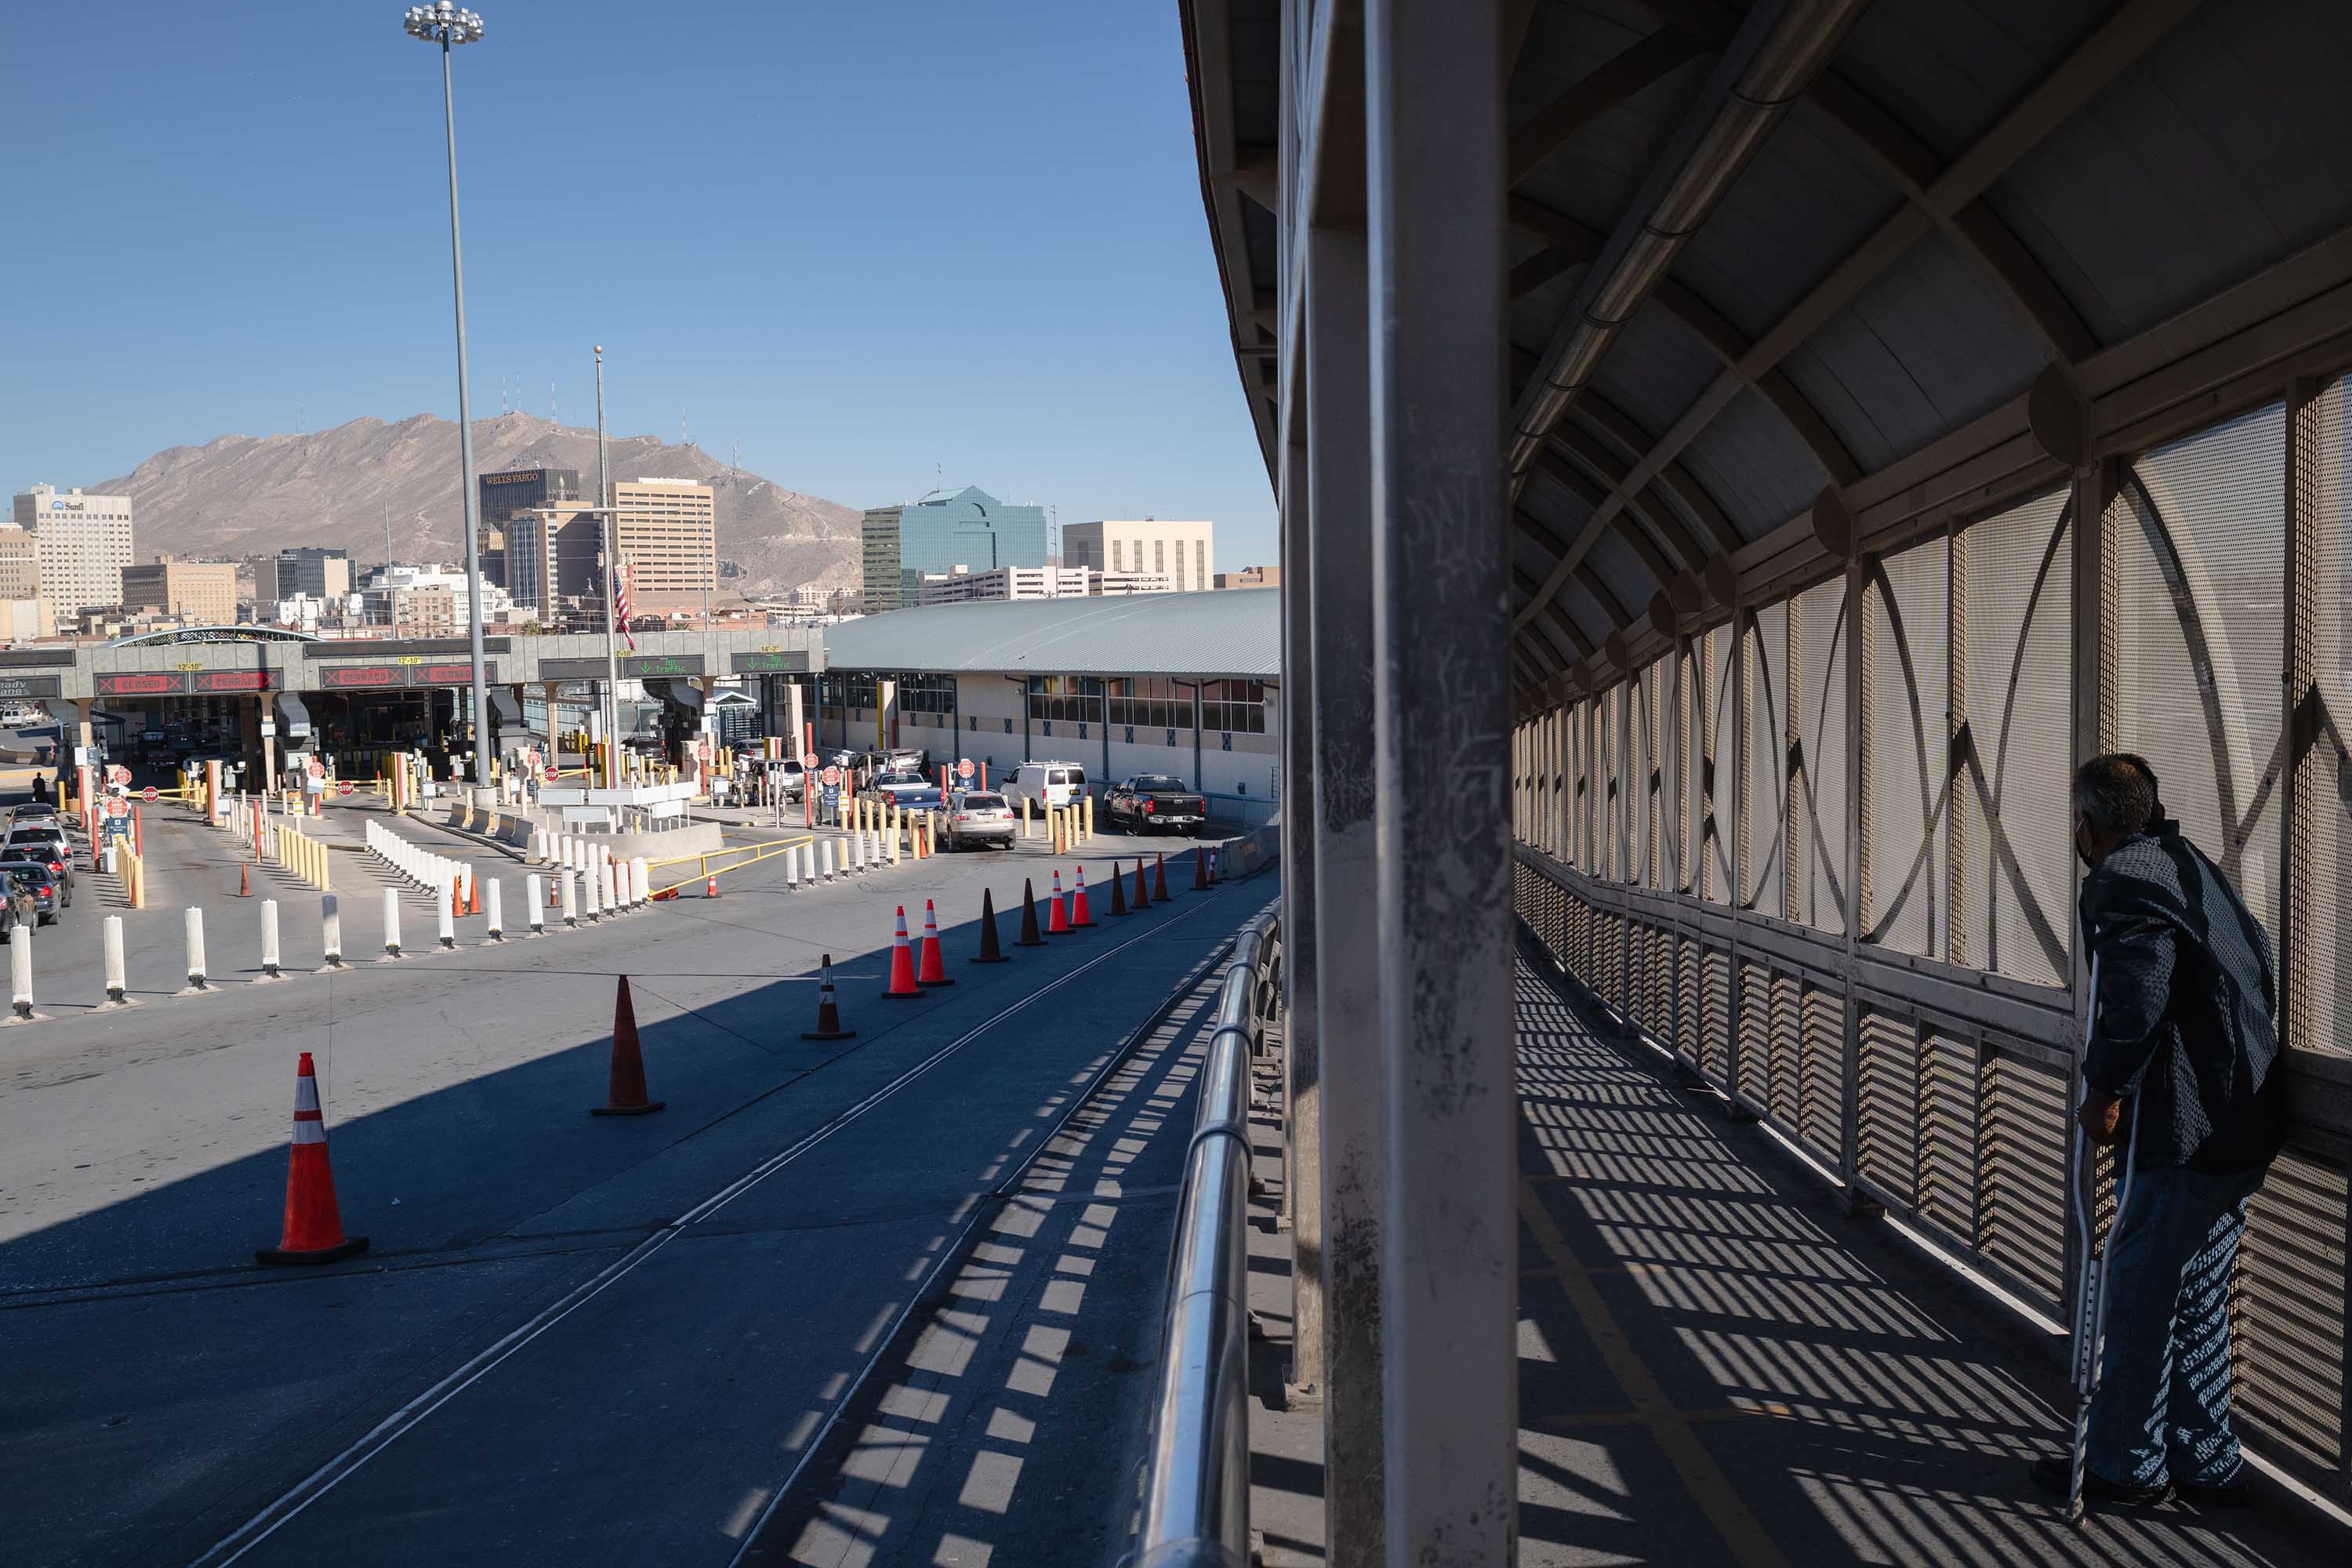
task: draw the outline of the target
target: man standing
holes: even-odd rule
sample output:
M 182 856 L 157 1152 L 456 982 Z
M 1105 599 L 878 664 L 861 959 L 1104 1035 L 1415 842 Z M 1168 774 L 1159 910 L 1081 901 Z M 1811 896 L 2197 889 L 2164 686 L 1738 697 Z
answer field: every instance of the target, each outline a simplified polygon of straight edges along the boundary
M 2089 868 L 2079 895 L 2082 926 L 2098 965 L 2095 1020 L 2083 1070 L 2087 1092 L 2078 1119 L 2091 1140 L 2105 1148 L 2134 1139 L 2137 1171 L 2126 1212 L 2107 1242 L 2108 1310 L 2101 1377 L 2091 1410 L 2084 1488 L 2088 1498 L 2157 1504 L 2172 1492 L 2210 1506 L 2246 1501 L 2243 1463 L 2229 1415 L 2232 1381 L 2227 1291 L 2249 1202 L 2284 1142 L 2287 1115 L 2274 1020 L 2275 989 L 2268 937 L 2221 871 L 2163 816 L 2152 768 L 2135 755 L 2105 755 L 2084 764 L 2073 781 L 2075 850 Z M 2063 1497 L 2068 1492 L 2070 1463 L 2061 1457 L 2034 1463 L 2035 1483 Z

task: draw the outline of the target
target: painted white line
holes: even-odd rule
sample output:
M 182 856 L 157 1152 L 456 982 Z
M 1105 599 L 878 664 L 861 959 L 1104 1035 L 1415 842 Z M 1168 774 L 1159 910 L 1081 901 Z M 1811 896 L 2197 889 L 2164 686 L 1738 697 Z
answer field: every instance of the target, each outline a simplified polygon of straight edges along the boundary
M 708 1218 L 729 1203 L 914 1081 L 971 1041 L 1112 956 L 1212 905 L 1205 901 L 1150 930 L 1122 941 L 992 1016 L 670 1222 L 620 1258 L 477 1354 L 378 1424 L 195 1559 L 190 1568 L 227 1568 L 394 1442 L 510 1357 L 653 1257 L 688 1226 Z M 898 1327 L 896 1321 L 881 1342 L 886 1346 Z

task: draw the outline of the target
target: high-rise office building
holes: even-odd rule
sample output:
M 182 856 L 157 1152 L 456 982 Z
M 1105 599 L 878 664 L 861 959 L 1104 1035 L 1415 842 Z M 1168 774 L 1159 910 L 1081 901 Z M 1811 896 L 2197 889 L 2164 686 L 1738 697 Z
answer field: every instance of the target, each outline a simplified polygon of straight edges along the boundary
M 1062 531 L 1063 563 L 1102 571 L 1150 573 L 1169 575 L 1179 593 L 1212 589 L 1214 580 L 1213 523 L 1201 521 L 1103 521 L 1068 525 Z
M 248 563 L 254 581 L 253 596 L 257 604 L 265 605 L 299 595 L 323 600 L 341 598 L 352 591 L 352 578 L 348 552 L 341 548 L 296 547 L 280 550 L 275 555 L 253 558 Z
M 516 520 L 528 516 L 534 509 L 582 499 L 579 471 L 540 467 L 478 475 L 480 533 L 478 543 L 484 581 L 514 589 L 509 576 L 511 567 L 512 544 L 509 536 Z
M 31 601 L 40 596 L 38 559 L 36 536 L 30 530 L 11 521 L 0 524 L 0 602 Z
M 620 557 L 632 567 L 631 605 L 634 611 L 699 608 L 708 595 L 715 601 L 717 576 L 715 544 L 715 491 L 712 486 L 677 479 L 644 478 L 613 482 L 614 540 Z
M 551 629 L 594 629 L 602 626 L 602 601 L 596 586 L 602 535 L 598 520 L 590 510 L 556 504 L 509 519 L 507 526 L 508 588 L 515 605 Z
M 974 486 L 951 495 L 865 511 L 862 525 L 864 600 L 868 614 L 919 605 L 924 576 L 950 574 L 959 565 L 977 573 L 1009 567 L 1041 568 L 1046 564 L 1046 519 L 1042 506 L 1005 504 Z
M 144 609 L 160 610 L 198 626 L 233 625 L 237 619 L 236 563 L 231 562 L 189 562 L 164 555 L 151 563 L 121 568 L 121 606 L 127 611 Z
M 34 532 L 40 583 L 40 596 L 48 600 L 60 621 L 73 617 L 84 607 L 121 604 L 121 571 L 132 560 L 132 502 L 128 496 L 89 495 L 79 489 L 64 491 L 42 483 L 13 497 L 14 522 Z

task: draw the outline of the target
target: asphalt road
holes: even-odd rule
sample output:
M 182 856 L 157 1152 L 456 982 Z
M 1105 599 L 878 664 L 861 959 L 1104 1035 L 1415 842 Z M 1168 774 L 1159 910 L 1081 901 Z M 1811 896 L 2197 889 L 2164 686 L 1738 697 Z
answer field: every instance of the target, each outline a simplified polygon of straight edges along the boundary
M 49 1021 L 0 1033 L 0 1322 L 12 1375 L 0 1385 L 0 1504 L 15 1563 L 728 1563 L 960 1238 L 1124 1037 L 1145 1023 L 1272 889 L 1234 884 L 1117 921 L 1099 911 L 1111 843 L 1087 858 L 1100 926 L 994 967 L 967 964 L 982 888 L 994 890 L 1004 940 L 1016 933 L 1020 878 L 1054 865 L 1035 851 L 942 857 L 846 884 L 786 893 L 777 862 L 730 876 L 719 900 L 691 897 L 585 931 L 486 946 L 475 918 L 459 952 L 313 976 L 296 894 L 284 894 L 290 979 L 270 985 L 216 958 L 212 995 L 174 996 L 175 898 L 237 917 L 233 854 L 208 828 L 165 823 L 155 842 L 162 896 L 133 942 L 134 1009 L 85 1008 L 63 963 Z M 259 1269 L 250 1253 L 276 1240 L 297 1051 L 316 1054 L 344 1221 L 371 1251 L 320 1271 Z M 903 1005 L 879 1002 L 893 909 L 937 898 L 956 986 Z M 629 973 L 657 1116 L 600 1120 L 617 972 Z M 852 1042 L 806 1043 L 821 952 L 831 951 Z M 366 952 L 366 857 L 338 855 L 348 952 Z M 522 868 L 476 847 L 477 861 L 519 893 Z

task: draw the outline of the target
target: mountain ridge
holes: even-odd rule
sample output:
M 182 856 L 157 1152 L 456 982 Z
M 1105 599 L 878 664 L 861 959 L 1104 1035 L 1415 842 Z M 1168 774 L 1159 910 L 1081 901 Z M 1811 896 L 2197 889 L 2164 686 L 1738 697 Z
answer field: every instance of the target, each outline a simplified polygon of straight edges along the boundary
M 81 487 L 94 493 L 129 495 L 133 501 L 135 557 L 144 562 L 160 553 L 245 557 L 298 545 L 340 546 L 362 563 L 383 560 L 387 522 L 395 560 L 463 562 L 463 504 L 456 476 L 457 424 L 422 412 L 395 421 L 365 415 L 326 431 L 254 437 L 226 433 L 197 446 L 178 445 L 152 454 L 128 474 Z M 609 439 L 610 472 L 616 479 L 658 476 L 709 483 L 715 489 L 721 599 L 786 591 L 804 584 L 851 586 L 858 576 L 860 512 L 723 463 L 696 446 L 636 435 Z M 477 473 L 543 466 L 576 469 L 593 490 L 596 468 L 595 432 L 516 412 L 473 421 Z

